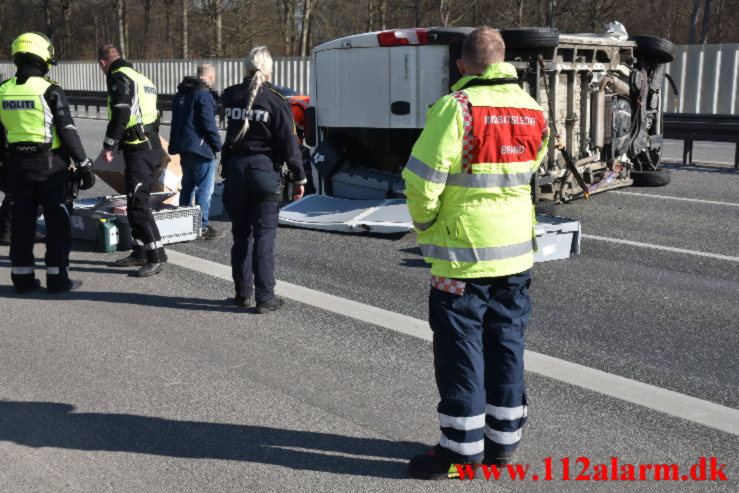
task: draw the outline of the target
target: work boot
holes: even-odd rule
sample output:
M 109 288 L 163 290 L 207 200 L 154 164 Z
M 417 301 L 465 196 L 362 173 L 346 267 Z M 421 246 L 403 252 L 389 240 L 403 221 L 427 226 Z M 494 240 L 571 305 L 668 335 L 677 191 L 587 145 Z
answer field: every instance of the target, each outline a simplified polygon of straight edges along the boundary
M 473 461 L 456 461 L 441 454 L 435 448 L 426 454 L 416 456 L 411 459 L 409 463 L 409 474 L 412 478 L 430 480 L 461 479 L 457 465 L 467 465 L 472 466 L 472 470 L 476 472 L 476 468 L 483 462 L 481 460 Z
M 254 305 L 251 299 L 238 294 L 233 297 L 228 299 L 229 301 L 233 302 L 236 306 L 244 308 L 248 308 Z
M 116 266 L 123 267 L 144 266 L 147 262 L 146 257 L 139 257 L 132 254 L 131 255 L 116 260 L 115 263 Z
M 67 284 L 61 287 L 47 287 L 47 292 L 50 294 L 56 294 L 64 292 L 73 291 L 79 289 L 83 285 L 83 281 L 79 280 L 67 280 Z
M 484 455 L 483 464 L 488 465 L 495 465 L 500 466 L 513 464 L 513 451 L 505 452 L 489 452 L 486 450 Z
M 208 225 L 202 232 L 199 239 L 209 240 L 213 240 L 223 238 L 225 234 L 216 230 L 212 225 Z
M 158 262 L 154 263 L 150 262 L 146 262 L 136 273 L 136 277 L 149 277 L 160 273 L 163 269 L 166 262 Z
M 40 286 L 40 281 L 37 279 L 33 279 L 32 283 L 22 286 L 14 286 L 15 291 L 20 294 L 24 294 L 30 292 L 34 290 Z
M 282 298 L 275 296 L 275 297 L 267 301 L 258 302 L 256 307 L 257 313 L 262 314 L 273 311 L 277 310 L 284 305 L 284 301 Z

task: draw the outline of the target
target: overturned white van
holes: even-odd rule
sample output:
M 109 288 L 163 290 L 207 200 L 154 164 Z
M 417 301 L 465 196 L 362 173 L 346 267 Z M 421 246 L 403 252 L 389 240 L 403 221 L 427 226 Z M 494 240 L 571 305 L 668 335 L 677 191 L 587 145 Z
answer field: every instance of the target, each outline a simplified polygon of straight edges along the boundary
M 282 209 L 282 224 L 341 231 L 393 232 L 410 230 L 410 219 L 404 206 L 403 183 L 400 174 L 424 125 L 427 108 L 446 93 L 461 76 L 455 62 L 461 55 L 462 43 L 473 28 L 406 29 L 360 34 L 331 41 L 314 48 L 310 90 L 311 106 L 306 113 L 306 142 L 313 147 L 312 162 L 317 193 Z M 637 176 L 653 185 L 670 177 L 658 169 L 661 146 L 661 97 L 665 63 L 674 57 L 674 46 L 668 41 L 644 35 L 630 40 L 618 33 L 565 35 L 548 28 L 524 28 L 501 31 L 507 46 L 506 59 L 516 67 L 522 87 L 540 103 L 549 116 L 552 133 L 550 154 L 532 180 L 533 200 L 542 207 L 613 188 L 632 185 Z

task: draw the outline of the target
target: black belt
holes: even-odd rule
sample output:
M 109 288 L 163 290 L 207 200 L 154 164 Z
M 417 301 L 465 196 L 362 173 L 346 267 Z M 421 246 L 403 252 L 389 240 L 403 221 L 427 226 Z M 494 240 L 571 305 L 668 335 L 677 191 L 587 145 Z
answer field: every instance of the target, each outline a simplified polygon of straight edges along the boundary
M 9 153 L 17 154 L 40 155 L 44 155 L 51 150 L 51 144 L 48 143 L 19 142 L 15 143 L 8 143 L 7 145 Z

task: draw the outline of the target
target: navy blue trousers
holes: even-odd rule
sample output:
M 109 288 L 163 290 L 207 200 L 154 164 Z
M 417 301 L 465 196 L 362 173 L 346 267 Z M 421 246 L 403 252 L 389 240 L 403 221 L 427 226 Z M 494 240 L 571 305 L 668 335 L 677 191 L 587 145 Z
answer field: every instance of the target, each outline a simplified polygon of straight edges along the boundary
M 518 444 L 527 414 L 527 405 L 524 381 L 524 332 L 528 323 L 531 306 L 529 296 L 530 270 L 519 274 L 495 278 L 461 279 L 466 285 L 461 295 L 431 287 L 429 320 L 433 335 L 435 375 L 440 397 L 438 408 L 441 436 L 437 450 L 455 459 L 470 460 L 481 458 L 484 451 L 494 453 L 514 451 Z
M 224 188 L 224 205 L 232 221 L 233 246 L 231 252 L 232 275 L 236 294 L 249 299 L 254 293 L 257 303 L 274 299 L 274 288 L 276 283 L 273 272 L 274 268 L 274 253 L 279 211 L 281 184 L 281 176 L 272 159 L 263 154 L 249 155 L 234 154 L 227 164 L 227 178 Z

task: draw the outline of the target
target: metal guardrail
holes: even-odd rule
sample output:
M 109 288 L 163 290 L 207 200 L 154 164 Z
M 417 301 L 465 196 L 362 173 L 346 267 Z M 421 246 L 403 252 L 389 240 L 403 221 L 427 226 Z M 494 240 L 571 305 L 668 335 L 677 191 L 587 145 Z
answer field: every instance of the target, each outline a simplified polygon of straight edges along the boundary
M 73 91 L 65 91 L 73 117 L 106 120 L 108 119 L 107 108 L 107 93 L 99 91 Z M 157 97 L 157 107 L 159 114 L 160 124 L 167 125 L 171 125 L 171 119 L 167 119 L 168 113 L 171 117 L 173 94 L 159 94 Z M 223 106 L 219 103 L 217 111 L 219 118 L 219 127 L 225 130 L 225 122 Z
M 734 168 L 739 169 L 739 115 L 692 114 L 664 113 L 663 118 L 663 136 L 667 139 L 683 140 L 683 164 L 693 164 L 693 141 L 731 142 L 736 144 Z

